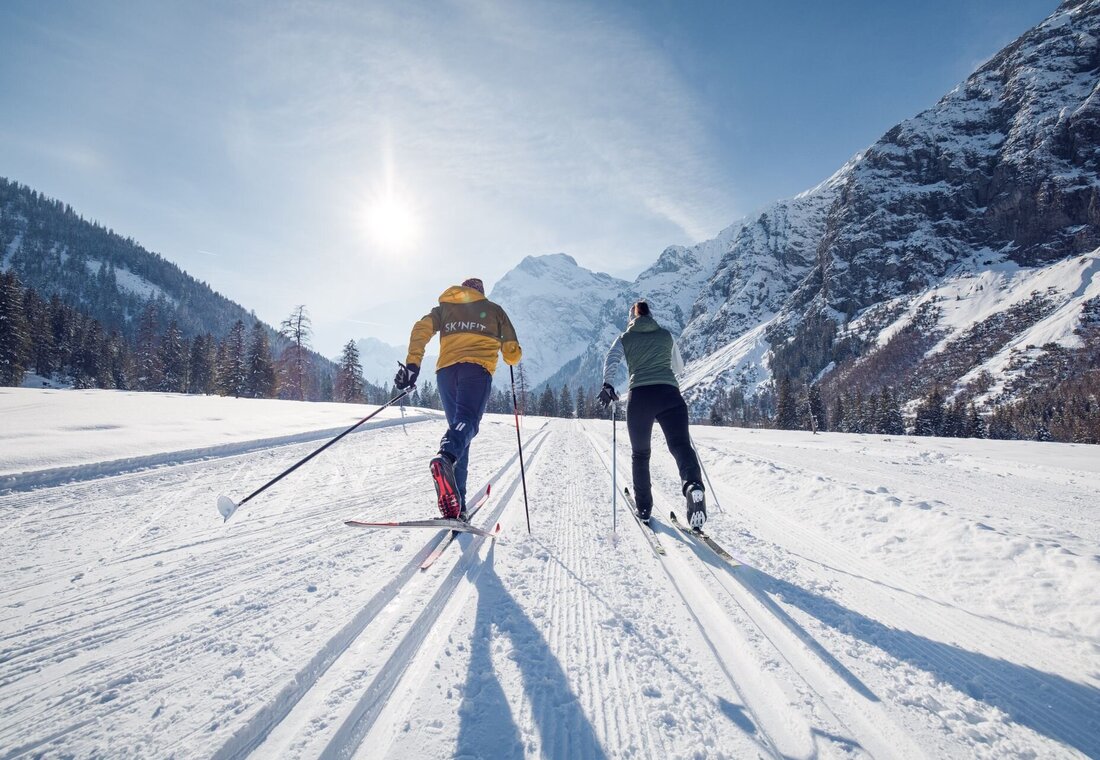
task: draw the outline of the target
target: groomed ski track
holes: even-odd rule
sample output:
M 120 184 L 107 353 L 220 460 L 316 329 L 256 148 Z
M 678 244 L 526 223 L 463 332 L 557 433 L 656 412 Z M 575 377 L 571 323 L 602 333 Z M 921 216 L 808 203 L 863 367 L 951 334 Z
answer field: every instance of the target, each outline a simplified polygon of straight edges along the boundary
M 431 569 L 419 570 L 436 533 L 352 531 L 341 520 L 431 516 L 432 493 L 424 465 L 442 431 L 437 421 L 420 420 L 355 436 L 217 528 L 212 496 L 228 484 L 241 491 L 313 448 L 305 444 L 276 446 L 156 469 L 0 497 L 0 539 L 20 548 L 20 561 L 4 560 L 6 587 L 0 629 L 0 758 L 46 755 L 335 758 L 491 757 L 603 758 L 608 757 L 922 758 L 986 756 L 1097 756 L 1098 691 L 1064 674 L 1047 629 L 965 610 L 943 598 L 911 592 L 904 573 L 875 563 L 865 552 L 827 541 L 812 526 L 774 506 L 777 484 L 813 482 L 825 497 L 909 500 L 908 494 L 863 488 L 786 451 L 737 450 L 706 434 L 696 439 L 725 509 L 712 511 L 711 534 L 750 564 L 734 569 L 660 519 L 679 508 L 674 467 L 654 435 L 655 517 L 666 556 L 654 555 L 620 498 L 618 532 L 611 533 L 610 422 L 526 420 L 524 434 L 532 534 L 527 536 L 512 420 L 489 417 L 475 445 L 470 494 L 491 482 L 494 492 L 474 524 L 503 524 L 499 540 L 462 535 Z M 629 485 L 630 449 L 619 440 L 619 487 Z M 1095 639 L 1064 634 L 1071 646 L 1097 647 Z M 1035 667 L 1016 664 L 1023 650 Z

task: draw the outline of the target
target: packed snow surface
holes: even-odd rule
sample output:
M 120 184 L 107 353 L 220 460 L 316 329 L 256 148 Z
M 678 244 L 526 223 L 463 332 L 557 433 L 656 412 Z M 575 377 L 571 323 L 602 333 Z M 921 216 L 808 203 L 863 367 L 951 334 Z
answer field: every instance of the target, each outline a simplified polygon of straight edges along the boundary
M 709 532 L 745 564 L 732 568 L 669 526 L 668 510 L 681 507 L 674 464 L 655 435 L 656 531 L 666 555 L 655 555 L 620 498 L 613 532 L 611 421 L 523 420 L 531 534 L 527 533 L 513 420 L 488 415 L 472 450 L 470 500 L 493 487 L 475 524 L 503 528 L 497 541 L 462 535 L 430 569 L 419 570 L 435 532 L 345 528 L 344 519 L 390 520 L 433 516 L 434 492 L 425 466 L 444 428 L 437 415 L 411 410 L 405 428 L 391 422 L 345 439 L 222 522 L 215 505 L 219 492 L 239 498 L 316 448 L 319 438 L 279 443 L 278 435 L 326 430 L 364 416 L 364 408 L 101 392 L 19 390 L 0 394 L 0 473 L 69 470 L 69 482 L 15 478 L 0 498 L 0 757 L 129 757 L 972 758 L 1100 756 L 1100 455 L 1087 446 L 699 428 L 692 431 L 711 482 Z M 151 467 L 106 467 L 139 449 L 158 458 Z M 616 469 L 621 488 L 631 465 L 621 421 Z

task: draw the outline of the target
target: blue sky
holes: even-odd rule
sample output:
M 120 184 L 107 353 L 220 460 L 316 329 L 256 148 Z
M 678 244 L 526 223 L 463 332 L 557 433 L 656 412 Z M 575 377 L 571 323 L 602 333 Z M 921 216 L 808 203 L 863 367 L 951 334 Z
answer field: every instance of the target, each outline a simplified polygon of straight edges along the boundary
M 301 302 L 314 314 L 317 348 L 334 355 L 346 339 L 371 335 L 399 344 L 446 285 L 479 275 L 490 285 L 526 255 L 565 251 L 589 268 L 632 278 L 670 244 L 699 242 L 755 209 L 819 183 L 894 124 L 930 106 L 992 54 L 1054 10 L 1055 0 L 700 2 L 307 2 L 5 2 L 0 8 L 0 175 L 32 186 L 163 255 L 274 324 Z

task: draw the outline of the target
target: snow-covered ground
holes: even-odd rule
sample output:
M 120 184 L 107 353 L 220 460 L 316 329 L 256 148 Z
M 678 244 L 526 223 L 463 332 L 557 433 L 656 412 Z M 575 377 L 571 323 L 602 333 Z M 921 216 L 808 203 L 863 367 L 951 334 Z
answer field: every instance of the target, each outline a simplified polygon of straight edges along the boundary
M 0 757 L 651 757 L 1097 757 L 1100 745 L 1100 449 L 1085 446 L 697 428 L 696 442 L 713 483 L 710 532 L 747 564 L 733 569 L 678 535 L 664 518 L 657 528 L 666 556 L 655 555 L 619 500 L 618 532 L 611 531 L 610 422 L 525 419 L 524 434 L 532 533 L 527 535 L 512 419 L 488 415 L 474 446 L 470 491 L 493 488 L 478 524 L 503 526 L 497 542 L 465 535 L 427 572 L 418 569 L 434 533 L 355 530 L 341 524 L 346 518 L 397 519 L 432 515 L 433 491 L 424 466 L 443 430 L 437 416 L 410 410 L 405 428 L 392 422 L 349 437 L 222 522 L 214 501 L 220 491 L 239 498 L 319 445 L 320 433 L 293 443 L 271 439 L 342 427 L 365 415 L 364 408 L 98 392 L 5 391 L 0 394 L 0 473 L 23 473 L 0 498 Z M 674 463 L 655 449 L 658 516 L 678 505 Z M 617 474 L 629 473 L 629 453 L 620 423 Z

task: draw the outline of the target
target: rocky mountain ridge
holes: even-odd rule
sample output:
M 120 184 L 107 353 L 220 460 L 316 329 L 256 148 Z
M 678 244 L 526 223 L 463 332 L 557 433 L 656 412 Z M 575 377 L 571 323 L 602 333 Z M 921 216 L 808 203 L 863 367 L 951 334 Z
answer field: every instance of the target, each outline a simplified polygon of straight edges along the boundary
M 1082 330 L 1095 299 L 1094 253 L 1100 246 L 1100 0 L 1068 0 L 1043 22 L 1003 49 L 931 108 L 894 127 L 819 186 L 732 225 L 714 239 L 695 246 L 667 248 L 651 268 L 616 292 L 587 292 L 583 323 L 548 383 L 596 384 L 602 352 L 626 322 L 626 306 L 637 297 L 649 298 L 659 319 L 677 334 L 689 364 L 684 386 L 697 414 L 703 415 L 718 395 L 737 389 L 750 395 L 771 388 L 778 377 L 836 386 L 842 377 L 900 387 L 906 399 L 915 399 L 927 383 L 914 381 L 912 368 L 922 366 L 946 388 L 992 403 L 1026 394 L 1028 369 L 1052 352 L 1090 350 L 1092 332 Z M 953 343 L 973 338 L 973 330 L 985 330 L 984 348 L 976 352 L 947 351 Z M 896 364 L 883 361 L 882 351 L 889 345 L 907 360 Z M 542 340 L 539 323 L 533 320 L 528 345 Z M 522 292 L 509 294 L 523 311 Z

